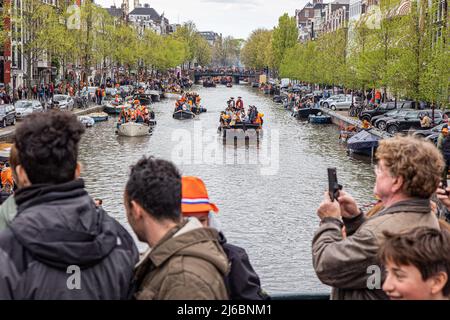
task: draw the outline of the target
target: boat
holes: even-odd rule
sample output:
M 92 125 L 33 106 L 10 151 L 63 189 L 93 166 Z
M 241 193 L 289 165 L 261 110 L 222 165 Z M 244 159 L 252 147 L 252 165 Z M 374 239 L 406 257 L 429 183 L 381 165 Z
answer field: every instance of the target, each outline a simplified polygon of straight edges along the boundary
M 186 110 L 178 110 L 173 113 L 173 118 L 179 120 L 183 120 L 192 119 L 196 116 L 195 115 L 192 111 Z
M 209 81 L 203 81 L 203 87 L 209 88 L 210 87 L 215 87 L 217 86 L 215 82 Z
M 285 98 L 285 96 L 280 95 L 276 95 L 273 97 L 273 101 L 276 103 L 281 103 L 279 104 L 283 103 L 283 102 Z
M 157 90 L 151 90 L 147 89 L 145 92 L 145 94 L 150 96 L 152 101 L 155 102 L 159 102 L 161 97 L 161 92 Z
M 121 111 L 124 106 L 123 105 L 119 105 L 115 106 L 111 104 L 106 104 L 103 109 L 105 113 L 112 115 L 116 115 L 120 114 Z
M 229 125 L 223 125 L 219 126 L 219 132 L 221 132 L 224 140 L 252 140 L 256 139 L 258 142 L 261 137 L 262 139 L 263 130 L 259 124 L 247 124 L 241 122 L 231 126 Z
M 130 122 L 126 122 L 128 123 L 118 124 L 118 125 L 116 133 L 120 136 L 133 137 L 143 136 L 147 135 L 151 132 L 151 128 L 150 125 L 142 123 Z
M 101 112 L 97 112 L 99 113 L 95 113 L 89 114 L 89 118 L 90 117 L 96 122 L 98 122 L 107 121 L 109 117 L 107 113 Z
M 191 110 L 192 112 L 196 114 L 204 113 L 207 112 L 207 109 L 200 106 L 201 107 L 193 106 L 192 105 Z
M 95 123 L 94 119 L 88 116 L 78 116 L 78 120 L 84 125 L 87 127 L 92 127 Z
M 226 86 L 228 88 L 232 88 L 233 87 L 232 83 L 227 83 Z
M 177 100 L 181 99 L 182 96 L 178 93 L 174 92 L 164 92 L 164 97 L 170 99 L 175 99 Z
M 133 101 L 138 100 L 140 105 L 145 106 L 149 106 L 152 102 L 152 95 L 148 94 L 137 94 L 133 96 Z
M 9 160 L 12 144 L 8 143 L 1 143 L 0 146 L 0 161 L 4 162 Z
M 294 110 L 293 116 L 297 118 L 298 119 L 309 119 L 307 118 L 311 115 L 317 115 L 322 112 L 322 110 L 317 108 L 301 108 L 295 111 Z
M 347 140 L 347 149 L 352 153 L 369 156 L 373 156 L 375 151 L 378 146 L 379 141 L 381 138 L 369 132 L 369 130 L 363 130 L 358 133 Z
M 331 120 L 331 116 L 325 115 L 318 113 L 320 114 L 315 115 L 311 114 L 308 116 L 308 119 L 309 123 L 316 124 L 331 124 L 332 122 Z

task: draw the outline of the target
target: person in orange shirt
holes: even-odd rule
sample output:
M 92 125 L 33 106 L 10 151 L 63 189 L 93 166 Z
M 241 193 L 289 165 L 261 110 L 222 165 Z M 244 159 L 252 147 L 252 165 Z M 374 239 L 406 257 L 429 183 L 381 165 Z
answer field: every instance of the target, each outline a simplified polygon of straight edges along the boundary
M 375 94 L 375 101 L 377 105 L 379 105 L 381 101 L 381 93 L 378 89 Z
M 12 190 L 13 186 L 14 186 L 14 182 L 11 169 L 7 164 L 3 164 L 1 172 L 1 178 L 2 190 L 6 189 L 5 188 L 5 187 L 9 189 L 7 190 Z M 9 188 L 7 187 L 8 185 L 9 187 Z

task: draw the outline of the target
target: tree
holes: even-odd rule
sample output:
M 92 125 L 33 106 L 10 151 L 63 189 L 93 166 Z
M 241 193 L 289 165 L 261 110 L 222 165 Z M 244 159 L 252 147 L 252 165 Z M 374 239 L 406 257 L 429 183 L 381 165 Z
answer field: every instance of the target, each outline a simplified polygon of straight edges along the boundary
M 224 38 L 220 37 L 215 42 L 213 46 L 213 63 L 218 66 L 227 66 L 236 65 L 239 60 L 241 48 L 242 46 L 243 40 L 234 38 L 230 36 Z
M 22 16 L 15 6 L 13 13 L 11 11 L 11 29 L 13 39 L 21 39 L 23 34 L 23 46 L 18 46 L 19 53 L 24 57 L 27 67 L 27 81 L 28 87 L 31 87 L 31 82 L 36 69 L 38 61 L 49 59 L 49 53 L 57 49 L 61 42 L 60 23 L 59 15 L 54 7 L 46 4 L 39 0 L 28 0 L 23 3 L 23 9 Z
M 287 50 L 293 47 L 297 44 L 298 38 L 298 30 L 296 24 L 295 17 L 291 17 L 286 13 L 279 18 L 279 22 L 277 27 L 273 31 L 273 36 L 271 44 L 272 46 L 274 58 L 274 65 L 278 70 Z
M 244 44 L 241 50 L 241 59 L 246 67 L 252 68 L 260 70 L 267 66 L 272 66 L 273 57 L 272 46 L 270 45 L 272 37 L 272 31 L 264 29 L 258 29 L 253 31 L 248 40 Z
M 135 31 L 132 27 L 125 25 L 120 25 L 115 28 L 114 33 L 112 37 L 114 43 L 119 45 L 115 45 L 112 55 L 113 59 L 122 66 L 125 66 L 129 73 L 132 67 L 136 66 L 139 58 L 139 40 Z
M 212 60 L 212 49 L 210 45 L 203 37 L 199 37 L 198 41 L 196 45 L 196 51 L 195 55 L 197 60 L 197 63 L 201 66 L 206 66 L 210 64 Z
M 198 34 L 195 24 L 191 20 L 181 27 L 177 29 L 173 36 L 176 39 L 180 40 L 185 45 L 185 49 L 187 53 L 186 58 L 190 68 L 192 63 L 200 60 L 204 63 L 208 61 L 209 52 L 204 53 L 203 50 L 207 48 L 205 44 L 206 40 Z

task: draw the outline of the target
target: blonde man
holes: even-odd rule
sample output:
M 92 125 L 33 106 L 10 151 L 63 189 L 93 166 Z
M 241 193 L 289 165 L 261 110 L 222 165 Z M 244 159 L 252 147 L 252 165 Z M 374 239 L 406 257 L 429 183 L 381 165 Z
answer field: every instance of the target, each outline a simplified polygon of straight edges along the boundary
M 376 179 L 374 193 L 378 195 L 385 208 L 367 220 L 351 196 L 342 190 L 337 201 L 331 202 L 327 191 L 324 200 L 317 211 L 322 222 L 314 237 L 312 245 L 313 263 L 316 273 L 322 282 L 333 287 L 332 299 L 387 299 L 387 295 L 381 290 L 383 276 L 377 254 L 384 239 L 384 232 L 399 233 L 418 227 L 424 227 L 439 230 L 439 221 L 431 209 L 430 197 L 438 188 L 444 164 L 442 155 L 432 143 L 411 137 L 397 137 L 390 139 L 382 140 L 376 154 L 379 163 L 375 166 Z M 342 229 L 345 225 L 347 238 L 343 238 Z

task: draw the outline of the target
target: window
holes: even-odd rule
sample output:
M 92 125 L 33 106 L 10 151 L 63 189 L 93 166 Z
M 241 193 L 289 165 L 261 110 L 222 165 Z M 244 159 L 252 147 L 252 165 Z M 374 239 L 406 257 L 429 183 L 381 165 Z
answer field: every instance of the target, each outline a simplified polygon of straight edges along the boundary
M 309 17 L 309 12 L 307 9 L 304 13 L 305 18 L 306 17 Z

